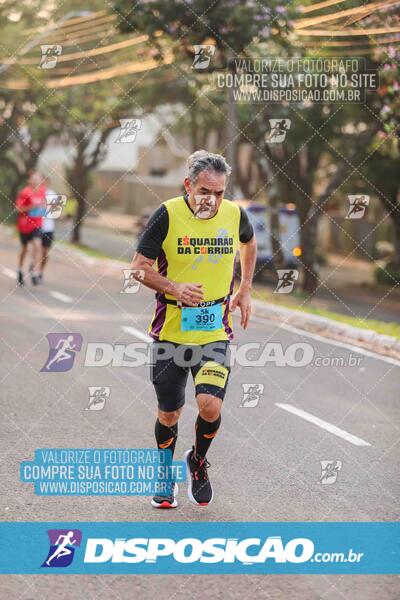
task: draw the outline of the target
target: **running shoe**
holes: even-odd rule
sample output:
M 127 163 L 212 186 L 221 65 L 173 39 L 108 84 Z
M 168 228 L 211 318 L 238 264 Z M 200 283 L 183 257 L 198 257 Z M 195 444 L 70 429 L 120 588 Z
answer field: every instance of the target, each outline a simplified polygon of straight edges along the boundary
M 211 484 L 209 480 L 207 470 L 212 465 L 204 458 L 196 458 L 194 451 L 194 446 L 192 449 L 187 451 L 184 456 L 186 462 L 188 473 L 188 497 L 191 502 L 197 505 L 206 506 L 212 502 L 213 498 L 213 492 Z
M 18 273 L 17 280 L 19 285 L 24 285 L 24 279 L 23 274 L 21 270 L 19 270 Z
M 152 498 L 151 503 L 152 506 L 159 509 L 169 509 L 177 507 L 178 503 L 176 499 L 179 490 L 176 481 L 173 486 L 173 492 L 169 495 L 157 495 Z
M 31 280 L 33 285 L 38 285 L 40 282 L 39 276 L 37 274 L 33 274 L 32 272 L 31 276 Z

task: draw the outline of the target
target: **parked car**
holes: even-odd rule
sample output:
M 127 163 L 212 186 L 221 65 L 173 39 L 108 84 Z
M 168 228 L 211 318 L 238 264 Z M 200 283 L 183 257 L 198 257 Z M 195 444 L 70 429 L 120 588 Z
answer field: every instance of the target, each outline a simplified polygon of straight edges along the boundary
M 249 201 L 244 200 L 236 202 L 245 209 L 254 228 L 257 240 L 257 254 L 256 273 L 258 277 L 262 276 L 270 270 L 274 269 L 273 254 L 271 246 L 270 223 L 270 212 L 268 207 L 262 204 Z M 302 253 L 300 242 L 300 220 L 299 215 L 294 204 L 287 204 L 279 209 L 280 240 L 284 259 L 284 268 L 296 268 L 298 265 L 298 260 Z

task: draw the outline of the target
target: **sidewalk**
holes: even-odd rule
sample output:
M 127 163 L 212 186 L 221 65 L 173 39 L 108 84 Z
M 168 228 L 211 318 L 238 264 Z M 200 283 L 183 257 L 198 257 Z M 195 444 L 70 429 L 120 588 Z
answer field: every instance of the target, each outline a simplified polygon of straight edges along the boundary
M 328 255 L 328 264 L 320 267 L 320 283 L 316 293 L 310 296 L 302 292 L 299 285 L 292 294 L 274 294 L 275 280 L 267 283 L 255 282 L 255 289 L 261 299 L 283 306 L 292 307 L 299 307 L 305 310 L 309 308 L 322 311 L 332 311 L 362 321 L 369 319 L 379 320 L 388 323 L 399 322 L 400 308 L 400 287 L 379 285 L 375 283 L 374 275 L 375 265 L 366 261 L 335 255 Z
M 86 217 L 84 222 L 86 226 L 97 228 L 114 230 L 113 231 L 131 235 L 135 230 L 138 217 L 135 215 L 131 215 L 113 212 L 103 211 L 99 210 L 94 214 L 90 214 Z

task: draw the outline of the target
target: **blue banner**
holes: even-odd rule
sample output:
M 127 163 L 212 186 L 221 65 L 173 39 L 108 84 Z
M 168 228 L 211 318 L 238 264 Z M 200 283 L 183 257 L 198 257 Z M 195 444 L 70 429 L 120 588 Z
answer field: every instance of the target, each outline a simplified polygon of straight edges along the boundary
M 9 522 L 0 524 L 0 574 L 245 574 L 399 574 L 400 523 L 344 523 L 326 522 L 322 523 L 208 522 L 197 523 L 179 522 L 168 523 L 144 522 L 62 522 Z

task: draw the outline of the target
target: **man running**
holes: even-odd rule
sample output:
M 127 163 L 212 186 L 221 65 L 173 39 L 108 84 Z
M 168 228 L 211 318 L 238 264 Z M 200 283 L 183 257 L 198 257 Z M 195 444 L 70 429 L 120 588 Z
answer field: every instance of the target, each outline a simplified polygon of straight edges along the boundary
M 40 281 L 42 281 L 44 269 L 47 263 L 50 249 L 54 240 L 55 219 L 51 212 L 52 205 L 58 197 L 55 191 L 48 187 L 50 182 L 49 177 L 45 177 L 44 179 L 46 203 L 46 213 L 42 220 L 41 233 L 42 251 L 39 276 Z
M 244 210 L 223 196 L 231 169 L 222 156 L 201 150 L 188 157 L 189 173 L 184 182 L 186 193 L 182 196 L 165 201 L 153 214 L 140 239 L 131 267 L 135 273 L 141 272 L 144 285 L 156 291 L 156 306 L 149 332 L 153 338 L 151 375 L 158 401 L 158 416 L 155 426 L 155 435 L 158 448 L 170 450 L 172 459 L 178 435 L 178 422 L 185 400 L 185 388 L 190 368 L 194 380 L 196 397 L 199 411 L 195 426 L 195 445 L 184 454 L 188 469 L 188 497 L 196 505 L 208 505 L 213 499 L 213 490 L 206 471 L 210 465 L 205 457 L 221 423 L 221 410 L 229 375 L 228 346 L 233 336 L 231 312 L 239 306 L 241 313 L 241 327 L 247 328 L 251 309 L 250 293 L 256 257 L 256 242 L 253 229 Z M 157 495 L 151 500 L 155 508 L 174 508 L 177 504 L 173 486 L 167 495 Z M 235 255 L 238 249 L 240 253 L 242 279 L 238 290 L 232 299 Z M 189 367 L 182 363 L 183 354 L 188 361 L 195 356 Z M 152 268 L 156 260 L 157 271 Z
M 35 171 L 30 174 L 27 186 L 22 189 L 16 201 L 16 207 L 19 213 L 17 221 L 17 228 L 20 235 L 21 245 L 21 249 L 19 257 L 18 274 L 18 284 L 24 285 L 23 264 L 28 251 L 28 244 L 32 250 L 31 264 L 32 262 L 31 278 L 34 285 L 38 284 L 40 280 L 39 274 L 41 257 L 41 233 L 42 217 L 45 207 L 45 189 L 41 174 Z

